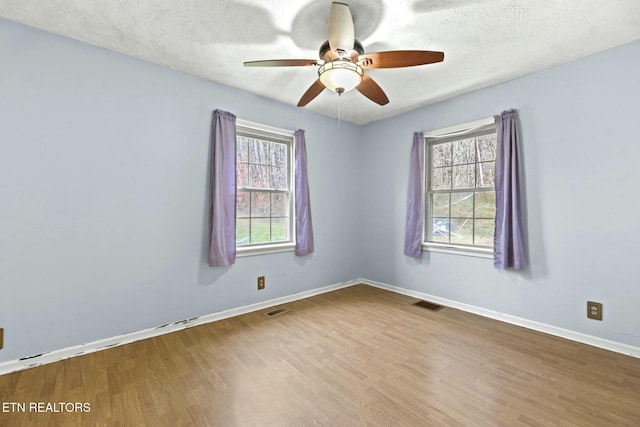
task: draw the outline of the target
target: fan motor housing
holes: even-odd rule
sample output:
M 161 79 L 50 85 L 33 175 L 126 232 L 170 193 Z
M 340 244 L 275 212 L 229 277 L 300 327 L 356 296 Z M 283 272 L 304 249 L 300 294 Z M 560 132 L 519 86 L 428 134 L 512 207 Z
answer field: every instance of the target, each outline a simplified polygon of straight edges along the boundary
M 319 52 L 319 58 L 325 61 L 330 61 L 340 57 L 333 52 L 332 53 L 328 40 L 321 45 Z M 364 55 L 364 49 L 362 44 L 358 40 L 354 40 L 354 45 L 350 57 L 351 61 L 357 61 L 359 55 Z

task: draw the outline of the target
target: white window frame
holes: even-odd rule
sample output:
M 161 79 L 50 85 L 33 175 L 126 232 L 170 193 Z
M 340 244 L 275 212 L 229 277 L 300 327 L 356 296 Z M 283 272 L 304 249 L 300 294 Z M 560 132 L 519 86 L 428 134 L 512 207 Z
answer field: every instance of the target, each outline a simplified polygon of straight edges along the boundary
M 429 192 L 428 188 L 431 171 L 429 141 L 448 138 L 457 137 L 463 138 L 467 135 L 473 134 L 493 129 L 495 130 L 495 119 L 491 117 L 448 127 L 427 132 L 424 132 L 424 168 L 423 172 L 424 180 L 424 189 L 423 196 L 425 207 L 425 211 L 422 249 L 427 251 L 494 259 L 494 249 L 492 248 L 452 243 L 448 243 L 432 242 L 428 241 L 432 226 L 429 220 L 430 214 Z
M 240 257 L 282 252 L 291 251 L 295 251 L 295 196 L 294 173 L 294 162 L 295 148 L 294 131 L 283 129 L 241 119 L 236 119 L 236 132 L 238 136 L 244 136 L 281 143 L 286 143 L 288 147 L 287 181 L 290 197 L 289 228 L 289 240 L 284 242 L 265 243 L 242 245 L 236 245 L 236 255 Z M 265 191 L 265 189 L 251 188 L 239 188 L 236 190 L 248 190 Z

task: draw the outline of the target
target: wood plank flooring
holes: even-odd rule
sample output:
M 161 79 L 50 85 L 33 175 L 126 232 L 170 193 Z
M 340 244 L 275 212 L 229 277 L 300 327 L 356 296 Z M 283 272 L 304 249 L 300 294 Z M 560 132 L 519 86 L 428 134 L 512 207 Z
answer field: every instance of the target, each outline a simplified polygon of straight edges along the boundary
M 513 326 L 449 308 L 435 312 L 412 305 L 417 300 L 364 285 L 359 285 L 285 305 L 291 312 L 271 318 L 264 316 L 265 310 L 6 375 L 0 376 L 0 424 L 4 426 L 349 426 L 640 426 L 640 360 Z M 32 403 L 89 403 L 90 412 L 29 412 Z M 9 402 L 25 403 L 25 411 L 3 411 Z

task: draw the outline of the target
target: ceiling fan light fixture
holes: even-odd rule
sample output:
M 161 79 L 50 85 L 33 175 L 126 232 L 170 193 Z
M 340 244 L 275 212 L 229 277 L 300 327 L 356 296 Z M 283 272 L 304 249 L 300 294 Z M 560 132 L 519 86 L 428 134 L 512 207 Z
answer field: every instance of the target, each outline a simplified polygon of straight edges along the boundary
M 335 60 L 326 63 L 320 67 L 318 71 L 320 80 L 325 87 L 335 92 L 340 93 L 351 91 L 361 83 L 364 72 L 362 68 L 356 63 L 345 60 Z

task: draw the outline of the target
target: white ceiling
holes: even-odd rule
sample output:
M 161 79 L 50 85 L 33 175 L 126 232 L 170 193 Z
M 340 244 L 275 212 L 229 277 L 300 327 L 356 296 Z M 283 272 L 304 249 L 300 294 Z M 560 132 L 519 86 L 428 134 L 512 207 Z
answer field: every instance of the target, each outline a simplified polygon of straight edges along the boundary
M 640 0 L 348 0 L 354 20 L 356 38 L 362 42 L 366 52 L 415 49 L 445 51 L 444 63 L 399 69 L 375 69 L 366 71 L 387 93 L 391 103 L 380 107 L 355 91 L 344 94 L 341 100 L 341 120 L 362 124 L 388 117 L 467 92 L 488 86 L 600 51 L 640 39 Z M 293 105 L 317 78 L 316 67 L 246 68 L 241 63 L 251 60 L 292 58 L 317 59 L 318 49 L 326 37 L 330 0 L 153 0 L 0 0 L 0 16 L 15 21 L 208 79 Z M 305 108 L 332 117 L 337 117 L 338 95 L 326 90 Z

